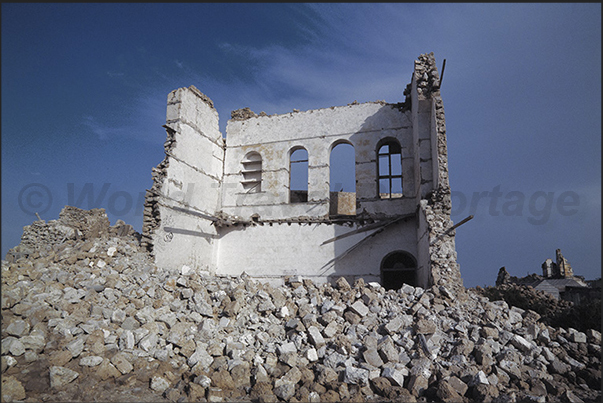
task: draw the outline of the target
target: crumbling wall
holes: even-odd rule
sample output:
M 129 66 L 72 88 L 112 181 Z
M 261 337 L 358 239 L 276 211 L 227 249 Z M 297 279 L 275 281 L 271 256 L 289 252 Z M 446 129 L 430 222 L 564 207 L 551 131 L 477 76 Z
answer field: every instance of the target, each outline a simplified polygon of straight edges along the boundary
M 573 270 L 571 266 L 567 260 L 562 254 L 560 249 L 556 249 L 556 268 L 558 271 L 558 276 L 562 278 L 569 278 L 573 277 Z
M 421 55 L 415 63 L 412 85 L 412 107 L 413 115 L 417 114 L 417 119 L 428 114 L 430 121 L 428 125 L 421 125 L 430 129 L 431 158 L 421 157 L 420 192 L 423 197 L 419 204 L 427 224 L 428 238 L 423 233 L 419 235 L 422 251 L 428 244 L 430 272 L 432 277 L 430 283 L 445 286 L 457 290 L 463 289 L 462 281 L 455 248 L 455 232 L 451 218 L 451 192 L 449 184 L 446 131 L 444 109 L 439 89 L 440 81 L 433 53 Z M 418 140 L 422 140 L 419 135 Z
M 117 236 L 140 236 L 131 225 L 125 224 L 122 220 L 118 220 L 112 227 L 104 209 L 100 208 L 84 210 L 71 206 L 65 206 L 59 214 L 59 220 L 38 220 L 29 225 L 24 227 L 20 244 L 11 249 L 7 252 L 6 259 L 9 263 L 15 262 L 22 258 L 34 258 L 54 255 L 64 249 L 67 242 L 80 241 Z M 60 253 L 56 255 L 57 262 L 61 258 Z
M 153 174 L 154 183 L 145 200 L 145 212 L 143 228 L 144 244 L 150 247 L 158 266 L 162 268 L 173 268 L 184 265 L 200 268 L 211 271 L 215 270 L 215 241 L 218 235 L 213 224 L 215 211 L 219 209 L 224 155 L 224 143 L 218 127 L 218 115 L 210 99 L 193 86 L 172 91 L 168 96 L 168 105 L 166 115 L 167 140 L 164 146 L 166 155 L 164 161 L 158 165 Z

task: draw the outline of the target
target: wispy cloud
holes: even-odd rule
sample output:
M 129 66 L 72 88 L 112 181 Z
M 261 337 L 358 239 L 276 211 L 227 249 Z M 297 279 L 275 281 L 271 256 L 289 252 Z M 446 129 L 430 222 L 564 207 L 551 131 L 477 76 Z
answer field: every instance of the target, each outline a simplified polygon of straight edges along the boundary
M 107 71 L 107 75 L 113 78 L 118 77 L 123 77 L 125 74 L 123 72 Z
M 95 117 L 91 116 L 84 116 L 83 119 L 82 124 L 92 131 L 93 134 L 96 135 L 99 140 L 106 140 L 110 137 L 118 134 L 123 131 L 118 128 L 109 127 L 98 121 Z

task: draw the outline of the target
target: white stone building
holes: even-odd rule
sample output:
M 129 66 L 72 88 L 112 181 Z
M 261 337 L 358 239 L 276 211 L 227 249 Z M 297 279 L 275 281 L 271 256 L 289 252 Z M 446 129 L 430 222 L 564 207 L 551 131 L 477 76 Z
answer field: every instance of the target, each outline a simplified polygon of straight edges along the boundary
M 168 95 L 166 157 L 153 171 L 154 185 L 146 194 L 143 241 L 154 255 L 157 265 L 169 270 L 185 266 L 219 275 L 239 275 L 244 272 L 253 277 L 278 282 L 289 276 L 298 276 L 320 282 L 343 276 L 350 280 L 380 281 L 387 288 L 398 288 L 403 282 L 424 287 L 436 284 L 454 287 L 462 284 L 456 258 L 450 208 L 444 112 L 439 91 L 440 81 L 433 54 L 419 56 L 410 83 L 404 91 L 405 101 L 397 104 L 373 102 L 268 116 L 263 113 L 259 116 L 246 108 L 233 112 L 224 136 L 219 130 L 218 115 L 211 100 L 194 87 L 176 89 Z M 330 152 L 340 144 L 354 146 L 356 192 L 330 192 Z M 293 170 L 307 178 L 307 187 L 291 188 Z

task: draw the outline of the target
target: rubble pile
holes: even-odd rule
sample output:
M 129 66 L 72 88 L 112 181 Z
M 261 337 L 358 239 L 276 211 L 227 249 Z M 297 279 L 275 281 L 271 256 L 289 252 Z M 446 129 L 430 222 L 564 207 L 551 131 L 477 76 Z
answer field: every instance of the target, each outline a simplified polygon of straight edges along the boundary
M 244 274 L 238 277 L 215 277 L 184 266 L 173 272 L 158 270 L 136 236 L 123 223 L 110 228 L 107 221 L 91 234 L 78 227 L 76 223 L 104 221 L 74 210 L 49 223 L 39 221 L 24 229 L 24 241 L 2 260 L 2 401 L 254 401 L 325 402 L 346 401 L 440 401 L 449 402 L 600 401 L 600 332 L 591 328 L 584 333 L 571 328 L 554 328 L 542 323 L 537 312 L 508 306 L 505 301 L 491 301 L 471 290 L 453 291 L 439 285 L 427 290 L 406 285 L 398 290 L 386 290 L 377 283 L 349 283 L 342 277 L 334 284 L 318 284 L 298 278 L 288 278 L 281 288 L 258 282 Z M 78 216 L 74 224 L 65 218 Z M 35 245 L 33 233 L 42 241 Z
M 581 331 L 585 331 L 592 328 L 597 329 L 601 327 L 601 303 L 600 298 L 594 298 L 588 302 L 577 305 L 569 301 L 561 299 L 557 299 L 547 292 L 535 289 L 531 286 L 521 284 L 505 283 L 493 287 L 489 286 L 484 288 L 478 286 L 474 289 L 478 294 L 487 297 L 490 301 L 503 300 L 509 305 L 524 309 L 530 309 L 541 315 L 540 322 L 555 327 L 571 327 Z

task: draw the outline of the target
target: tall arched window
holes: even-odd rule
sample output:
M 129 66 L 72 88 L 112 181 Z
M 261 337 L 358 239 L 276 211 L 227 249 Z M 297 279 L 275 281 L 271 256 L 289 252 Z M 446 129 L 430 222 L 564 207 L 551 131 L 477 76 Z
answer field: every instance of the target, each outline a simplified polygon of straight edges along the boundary
M 330 162 L 329 166 L 330 172 L 330 215 L 356 215 L 356 197 L 355 160 L 355 151 L 353 145 L 346 143 L 339 143 L 333 147 L 330 157 Z
M 414 286 L 417 285 L 416 271 L 417 267 L 416 259 L 409 253 L 404 251 L 396 251 L 387 255 L 383 260 L 381 264 L 381 281 L 384 288 L 395 290 L 401 288 L 404 283 Z
M 256 152 L 249 152 L 244 158 L 242 162 L 242 170 L 243 178 L 242 183 L 244 191 L 248 193 L 256 193 L 261 192 L 262 168 L 262 159 L 260 154 Z
M 308 151 L 302 147 L 298 147 L 293 149 L 290 155 L 290 195 L 289 199 L 290 203 L 308 202 Z
M 378 164 L 378 190 L 380 198 L 385 199 L 397 198 L 402 197 L 402 169 L 401 146 L 397 141 L 392 139 L 384 142 L 379 146 L 377 158 Z

